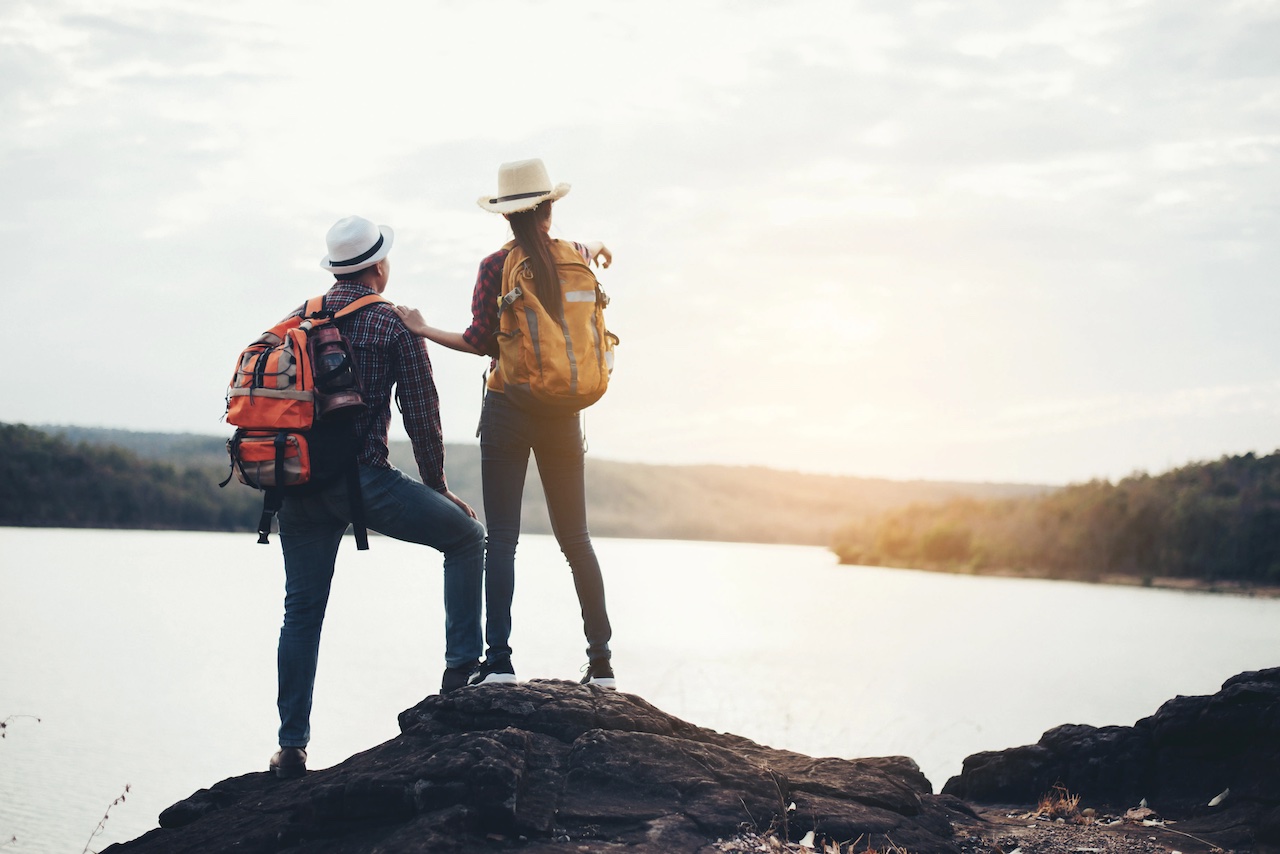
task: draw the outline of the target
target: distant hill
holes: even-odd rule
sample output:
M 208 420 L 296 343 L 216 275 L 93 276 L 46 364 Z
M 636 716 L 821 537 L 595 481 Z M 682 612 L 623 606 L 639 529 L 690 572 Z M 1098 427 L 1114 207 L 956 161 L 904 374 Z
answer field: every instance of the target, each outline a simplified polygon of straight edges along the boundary
M 711 540 L 829 545 L 836 529 L 854 519 L 909 505 L 936 503 L 959 497 L 985 499 L 1041 495 L 1050 487 L 1014 484 L 902 481 L 796 473 L 762 467 L 649 465 L 588 458 L 587 470 L 589 519 L 592 532 L 601 536 Z M 154 479 L 159 465 L 166 475 L 190 484 L 201 499 L 221 508 L 199 523 L 175 524 L 171 527 L 251 530 L 256 524 L 259 494 L 235 482 L 222 491 L 215 486 L 228 472 L 224 436 L 138 432 L 66 426 L 44 426 L 37 429 L 62 444 L 44 449 L 46 467 L 57 457 L 76 456 L 87 459 L 103 452 L 134 461 L 131 470 L 138 479 Z M 446 450 L 446 468 L 450 487 L 483 514 L 478 445 L 450 444 Z M 528 533 L 551 533 L 535 465 L 531 459 L 522 529 Z M 57 506 L 44 505 L 47 521 L 17 521 L 17 517 L 0 514 L 0 524 L 96 524 L 80 511 L 73 518 L 57 521 Z M 392 443 L 392 464 L 416 476 L 417 471 L 408 442 Z M 101 476 L 120 480 L 127 476 L 117 467 L 95 468 Z M 131 527 L 164 527 L 160 524 L 140 523 Z
M 124 447 L 77 442 L 21 425 L 0 424 L 0 520 L 0 525 L 205 530 L 254 529 L 261 503 L 249 490 L 219 491 L 217 469 L 208 465 L 176 466 L 169 462 L 144 458 Z
M 1280 451 L 1260 458 L 1252 453 L 1184 466 L 1159 475 L 1138 474 L 1113 483 L 1101 479 L 1038 495 L 998 499 L 956 498 L 948 502 L 901 507 L 851 520 L 835 534 L 834 547 L 842 562 L 982 573 L 1003 573 L 1083 580 L 1131 579 L 1150 584 L 1155 580 L 1233 581 L 1254 585 L 1280 585 Z

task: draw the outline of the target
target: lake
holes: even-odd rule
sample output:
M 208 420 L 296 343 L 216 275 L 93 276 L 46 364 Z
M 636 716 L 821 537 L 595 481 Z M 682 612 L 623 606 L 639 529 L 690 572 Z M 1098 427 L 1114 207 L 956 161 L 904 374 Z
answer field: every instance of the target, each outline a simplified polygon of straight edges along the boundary
M 852 757 L 904 754 L 914 757 L 938 790 L 969 753 L 1030 743 L 1057 723 L 1130 724 L 1176 694 L 1210 694 L 1234 673 L 1280 664 L 1280 601 L 1172 591 L 841 566 L 821 548 L 696 542 L 599 539 L 613 628 L 614 663 L 621 687 L 690 722 L 807 754 Z M 284 577 L 278 545 L 259 546 L 253 534 L 0 528 L 0 719 L 15 716 L 0 743 L 0 845 L 7 852 L 81 851 L 111 802 L 130 784 L 128 800 L 113 807 L 92 851 L 148 831 L 166 806 L 225 777 L 263 769 L 275 745 L 275 651 Z M 424 548 L 375 537 L 368 553 L 343 546 L 325 627 L 312 723 L 311 768 L 325 767 L 398 734 L 395 715 L 437 689 L 444 664 L 440 556 Z M 568 567 L 550 537 L 528 536 L 521 543 L 512 639 L 518 676 L 577 678 L 586 656 Z

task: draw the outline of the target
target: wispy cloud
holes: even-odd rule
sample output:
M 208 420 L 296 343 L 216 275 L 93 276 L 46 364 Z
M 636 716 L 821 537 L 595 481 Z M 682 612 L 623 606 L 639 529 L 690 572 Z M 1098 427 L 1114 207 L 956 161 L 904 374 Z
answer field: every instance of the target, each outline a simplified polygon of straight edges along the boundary
M 958 3 L 658 4 L 527 4 L 372 4 L 358 13 L 335 4 L 198 4 L 118 0 L 93 6 L 56 0 L 0 10 L 0 181 L 11 203 L 0 210 L 0 247 L 17 288 L 10 307 L 31 320 L 9 336 L 22 352 L 107 319 L 145 387 L 173 387 L 161 402 L 122 398 L 108 383 L 69 401 L 24 377 L 11 418 L 216 431 L 227 356 L 263 322 L 326 283 L 315 266 L 331 220 L 358 211 L 398 227 L 393 294 L 452 327 L 465 324 L 477 260 L 504 239 L 502 222 L 473 207 L 501 161 L 539 154 L 575 190 L 556 210 L 557 235 L 609 240 L 619 263 L 603 275 L 623 342 L 615 391 L 591 416 L 593 450 L 617 458 L 741 461 L 879 474 L 1070 479 L 1266 444 L 1280 353 L 1270 322 L 1280 309 L 1273 273 L 1280 264 L 1280 67 L 1278 3 Z M 475 420 L 478 359 L 435 353 L 449 437 L 469 440 Z M 213 303 L 222 313 L 183 345 L 183 382 L 174 384 L 173 347 L 155 334 L 207 317 Z M 51 373 L 73 374 L 94 355 L 74 341 L 49 356 Z

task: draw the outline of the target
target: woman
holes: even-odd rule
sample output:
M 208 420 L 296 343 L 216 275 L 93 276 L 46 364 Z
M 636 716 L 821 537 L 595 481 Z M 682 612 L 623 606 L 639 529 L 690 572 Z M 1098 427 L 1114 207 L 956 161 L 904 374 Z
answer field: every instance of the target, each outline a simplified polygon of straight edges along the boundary
M 599 564 L 593 549 L 586 523 L 583 440 L 577 411 L 548 415 L 519 404 L 516 388 L 504 388 L 500 370 L 490 370 L 480 425 L 483 497 L 488 531 L 486 551 L 486 657 L 471 678 L 471 683 L 516 683 L 509 642 L 515 554 L 520 528 L 521 503 L 530 450 L 536 457 L 554 534 L 570 566 L 581 609 L 589 661 L 582 682 L 610 689 L 616 688 L 609 647 L 611 633 Z M 564 298 L 556 256 L 610 266 L 612 253 L 601 243 L 571 244 L 549 238 L 552 204 L 569 192 L 569 184 L 552 185 L 540 159 L 503 164 L 498 171 L 498 194 L 479 198 L 481 208 L 503 215 L 510 224 L 514 240 L 481 261 L 472 301 L 472 324 L 462 333 L 431 328 L 416 309 L 397 308 L 407 327 L 417 335 L 459 351 L 491 356 L 493 368 L 499 368 L 500 299 L 504 274 L 522 275 L 521 286 L 530 289 L 551 317 L 564 317 Z

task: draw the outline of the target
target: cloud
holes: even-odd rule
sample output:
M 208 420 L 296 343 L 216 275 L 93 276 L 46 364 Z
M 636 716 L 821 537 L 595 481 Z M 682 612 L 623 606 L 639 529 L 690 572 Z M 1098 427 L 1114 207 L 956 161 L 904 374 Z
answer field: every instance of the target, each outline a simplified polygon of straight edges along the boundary
M 262 325 L 326 284 L 316 266 L 330 222 L 358 212 L 398 228 L 391 297 L 421 306 L 442 325 L 465 326 L 477 261 L 507 238 L 502 221 L 474 207 L 502 161 L 538 155 L 574 190 L 555 210 L 557 236 L 609 241 L 618 263 L 601 277 L 614 298 L 609 321 L 623 337 L 616 388 L 591 415 L 593 450 L 622 459 L 766 462 L 838 471 L 938 475 L 1126 470 L 1146 452 L 1131 437 L 1160 421 L 1186 430 L 1168 449 L 1237 448 L 1262 417 L 1245 411 L 1241 431 L 1173 401 L 1181 390 L 1264 386 L 1280 364 L 1270 320 L 1280 308 L 1271 273 L 1276 268 L 1280 69 L 1268 50 L 1280 20 L 1275 4 L 1114 3 L 812 3 L 800 13 L 768 3 L 605 7 L 594 4 L 375 4 L 359 13 L 331 4 L 189 5 L 130 1 L 93 9 L 50 3 L 1 12 L 0 179 L 13 203 L 0 212 L 0 245 L 16 281 L 40 283 L 13 298 L 28 323 L 10 338 L 24 352 L 69 333 L 90 342 L 104 320 L 134 369 L 131 383 L 170 392 L 125 405 L 109 383 L 68 400 L 48 394 L 36 376 L 20 380 L 21 419 L 215 431 L 226 361 Z M 471 438 L 481 360 L 440 352 L 434 355 L 450 439 Z M 103 352 L 78 338 L 49 356 L 49 371 L 70 376 Z M 1235 397 L 1197 405 L 1222 413 Z M 1036 416 L 1046 401 L 1077 402 Z M 947 451 L 962 436 L 971 454 Z M 530 50 L 550 41 L 573 49 Z

